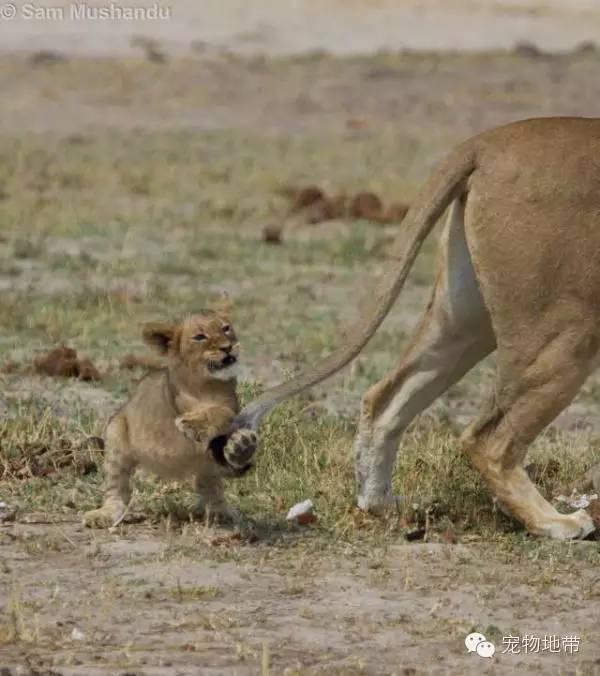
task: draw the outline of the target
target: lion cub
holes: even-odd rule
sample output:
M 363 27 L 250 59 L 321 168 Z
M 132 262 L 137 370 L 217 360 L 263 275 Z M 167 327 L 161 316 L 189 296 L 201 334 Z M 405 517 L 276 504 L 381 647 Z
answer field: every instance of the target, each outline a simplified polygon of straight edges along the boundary
M 130 479 L 139 465 L 164 478 L 181 479 L 193 476 L 199 497 L 199 509 L 214 516 L 235 519 L 237 514 L 225 501 L 222 478 L 242 475 L 247 471 L 259 440 L 253 431 L 243 429 L 233 432 L 227 441 L 231 422 L 239 408 L 236 392 L 236 379 L 239 345 L 229 318 L 229 306 L 222 303 L 214 308 L 189 317 L 179 324 L 148 324 L 143 329 L 144 341 L 166 357 L 166 368 L 145 377 L 132 397 L 109 421 L 105 434 L 106 448 L 105 471 L 106 477 L 105 498 L 102 507 L 84 514 L 84 523 L 90 526 L 110 526 L 122 518 L 131 497 Z

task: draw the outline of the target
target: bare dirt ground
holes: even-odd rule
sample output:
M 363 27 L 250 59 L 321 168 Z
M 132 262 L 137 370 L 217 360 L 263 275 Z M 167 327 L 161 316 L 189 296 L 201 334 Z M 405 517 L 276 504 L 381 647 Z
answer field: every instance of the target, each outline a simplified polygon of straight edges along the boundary
M 7 604 L 21 630 L 21 642 L 3 649 L 4 664 L 22 664 L 20 673 L 101 674 L 424 674 L 499 673 L 598 674 L 597 622 L 598 592 L 597 568 L 585 564 L 594 542 L 575 544 L 570 566 L 491 552 L 488 543 L 448 544 L 392 544 L 366 553 L 359 544 L 324 553 L 308 534 L 297 534 L 297 543 L 240 543 L 200 526 L 185 527 L 184 532 L 138 526 L 118 535 L 94 534 L 70 523 L 47 524 L 47 517 L 40 514 L 43 525 L 19 524 L 1 531 L 3 578 L 9 579 Z M 581 640 L 578 654 L 502 654 L 502 635 L 578 635 Z M 498 653 L 491 661 L 466 653 L 463 638 L 475 628 L 497 643 Z
M 282 409 L 263 429 L 264 447 L 255 471 L 228 491 L 247 517 L 236 531 L 187 520 L 188 489 L 139 478 L 134 507 L 148 519 L 108 534 L 79 526 L 81 513 L 99 502 L 102 453 L 84 446 L 142 375 L 118 368 L 123 354 L 142 351 L 139 336 L 141 322 L 187 312 L 227 288 L 236 302 L 235 322 L 244 348 L 243 396 L 250 397 L 252 385 L 273 383 L 338 344 L 340 327 L 352 321 L 362 305 L 357 301 L 386 265 L 385 248 L 402 226 L 335 220 L 313 225 L 289 219 L 280 186 L 315 183 L 331 191 L 375 190 L 385 202 L 410 200 L 432 165 L 457 141 L 490 126 L 533 115 L 594 115 L 600 107 L 599 51 L 571 49 L 584 39 L 600 39 L 597 3 L 488 2 L 415 3 L 294 3 L 201 3 L 178 3 L 172 23 L 85 27 L 68 24 L 1 23 L 0 88 L 0 360 L 0 499 L 17 509 L 13 520 L 0 521 L 0 671 L 5 674 L 577 674 L 600 675 L 600 542 L 554 543 L 536 541 L 492 508 L 490 497 L 458 452 L 456 434 L 486 397 L 493 375 L 493 360 L 486 362 L 423 416 L 403 442 L 395 484 L 404 501 L 400 513 L 378 521 L 354 509 L 350 447 L 360 393 L 393 365 L 427 297 L 434 270 L 435 241 L 427 242 L 400 302 L 366 351 L 347 372 L 318 390 L 314 399 Z M 531 451 L 542 467 L 539 483 L 550 498 L 598 457 L 597 376 Z M 90 383 L 39 376 L 28 369 L 37 353 L 64 342 L 74 346 L 98 366 L 103 380 Z M 578 652 L 539 650 L 503 655 L 505 636 L 578 636 Z M 502 48 L 525 38 L 549 50 L 395 53 L 397 47 Z M 297 499 L 313 498 L 320 520 L 305 529 L 286 525 L 285 512 Z M 483 632 L 498 648 L 492 660 L 466 653 L 464 637 L 472 631 Z M 260 236 L 265 223 L 284 223 L 283 244 L 269 247 Z M 130 47 L 134 34 L 153 35 L 159 46 Z M 362 57 L 356 51 L 382 48 L 393 50 Z M 272 59 L 256 53 L 296 54 Z M 325 48 L 335 56 L 304 51 Z

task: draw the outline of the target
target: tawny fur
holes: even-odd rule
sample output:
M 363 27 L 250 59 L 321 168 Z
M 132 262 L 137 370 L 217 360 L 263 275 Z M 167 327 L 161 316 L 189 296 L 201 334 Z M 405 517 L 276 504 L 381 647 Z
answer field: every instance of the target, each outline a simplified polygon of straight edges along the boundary
M 263 416 L 277 403 L 327 378 L 349 363 L 361 350 L 384 319 L 401 290 L 422 243 L 446 208 L 451 205 L 441 247 L 439 272 L 428 307 L 397 368 L 365 394 L 354 448 L 360 507 L 375 512 L 395 503 L 390 484 L 400 437 L 408 423 L 490 352 L 497 351 L 497 377 L 494 395 L 487 408 L 463 435 L 465 450 L 498 499 L 531 533 L 558 538 L 582 538 L 595 529 L 592 518 L 584 511 L 561 515 L 541 496 L 522 467 L 528 444 L 570 403 L 600 358 L 600 119 L 550 118 L 528 120 L 493 129 L 463 143 L 436 169 L 407 214 L 394 250 L 395 265 L 372 297 L 373 312 L 349 334 L 348 342 L 316 367 L 264 394 L 238 415 L 233 425 L 257 428 Z
M 143 467 L 163 478 L 176 479 L 194 478 L 199 500 L 198 509 L 217 517 L 236 518 L 237 514 L 226 503 L 223 487 L 223 478 L 239 475 L 247 469 L 258 444 L 256 434 L 249 430 L 238 430 L 230 436 L 223 450 L 221 462 L 217 462 L 208 445 L 214 438 L 231 434 L 231 421 L 239 409 L 236 388 L 235 370 L 239 347 L 225 307 L 220 306 L 215 310 L 188 317 L 180 325 L 152 324 L 144 328 L 144 340 L 167 358 L 167 368 L 149 375 L 141 382 L 133 396 L 110 420 L 106 429 L 106 457 L 105 461 L 106 491 L 102 508 L 85 513 L 84 522 L 91 526 L 111 526 L 123 516 L 131 497 L 131 478 L 137 467 Z

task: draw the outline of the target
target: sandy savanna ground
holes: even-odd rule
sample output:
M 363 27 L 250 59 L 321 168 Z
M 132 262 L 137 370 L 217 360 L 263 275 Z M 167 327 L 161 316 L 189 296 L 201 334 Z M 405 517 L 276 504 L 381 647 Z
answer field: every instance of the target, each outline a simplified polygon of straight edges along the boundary
M 281 186 L 315 184 L 332 193 L 374 190 L 385 203 L 410 201 L 430 168 L 457 140 L 495 124 L 533 115 L 596 114 L 600 100 L 600 53 L 590 49 L 556 55 L 529 50 L 456 53 L 379 53 L 373 56 L 309 54 L 273 58 L 202 49 L 147 48 L 107 57 L 75 55 L 53 41 L 51 53 L 5 52 L 0 58 L 0 285 L 3 418 L 0 422 L 0 497 L 18 512 L 0 527 L 0 665 L 24 673 L 96 674 L 297 673 L 600 673 L 598 542 L 556 543 L 535 541 L 493 508 L 489 495 L 458 452 L 457 435 L 488 392 L 493 374 L 493 358 L 480 366 L 415 423 L 402 443 L 395 483 L 404 499 L 400 512 L 379 521 L 354 510 L 350 449 L 360 393 L 393 365 L 427 297 L 434 266 L 435 236 L 426 244 L 397 307 L 355 365 L 308 397 L 283 407 L 267 423 L 257 471 L 228 487 L 247 518 L 237 532 L 189 520 L 189 488 L 138 477 L 134 508 L 147 519 L 109 534 L 80 527 L 80 514 L 100 500 L 102 454 L 89 440 L 144 373 L 120 368 L 122 355 L 141 352 L 140 323 L 192 311 L 226 288 L 236 302 L 235 321 L 244 349 L 243 397 L 286 376 L 333 348 L 360 308 L 357 300 L 385 267 L 387 243 L 403 226 L 340 218 L 312 225 L 288 216 Z M 575 403 L 532 449 L 543 491 L 553 496 L 597 457 L 598 378 L 591 378 Z M 490 661 L 466 654 L 463 638 L 476 629 L 501 646 L 503 635 L 578 635 L 579 653 L 498 654 Z M 44 377 L 31 372 L 36 355 L 64 342 L 94 363 L 103 378 L 92 382 Z M 308 528 L 293 528 L 284 523 L 287 507 L 306 496 L 314 500 L 320 520 Z M 266 245 L 261 234 L 266 224 L 284 224 L 282 245 Z M 426 541 L 405 538 L 425 525 L 429 513 Z

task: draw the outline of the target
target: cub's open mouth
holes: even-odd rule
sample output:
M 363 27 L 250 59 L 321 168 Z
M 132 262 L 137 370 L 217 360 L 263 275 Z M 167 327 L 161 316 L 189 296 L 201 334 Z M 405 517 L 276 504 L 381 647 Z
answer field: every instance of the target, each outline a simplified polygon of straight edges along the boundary
M 210 362 L 208 366 L 210 371 L 216 371 L 224 369 L 237 363 L 237 357 L 231 355 L 227 355 L 219 362 Z

